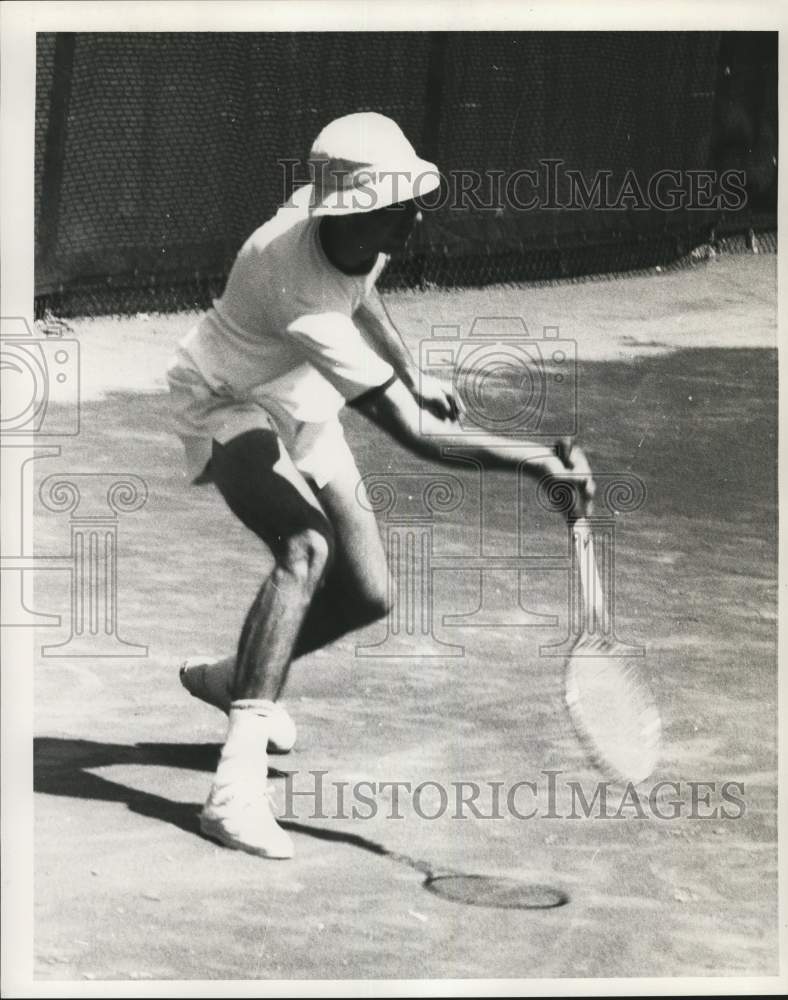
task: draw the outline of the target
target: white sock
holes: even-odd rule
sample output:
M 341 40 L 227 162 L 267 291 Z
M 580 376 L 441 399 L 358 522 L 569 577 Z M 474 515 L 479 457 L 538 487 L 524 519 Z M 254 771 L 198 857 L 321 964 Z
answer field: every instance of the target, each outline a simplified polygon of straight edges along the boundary
M 230 793 L 240 787 L 247 789 L 260 786 L 265 789 L 267 781 L 267 746 L 269 737 L 270 717 L 275 708 L 274 703 L 263 699 L 245 699 L 232 702 L 229 714 L 227 735 L 213 783 L 213 793 Z

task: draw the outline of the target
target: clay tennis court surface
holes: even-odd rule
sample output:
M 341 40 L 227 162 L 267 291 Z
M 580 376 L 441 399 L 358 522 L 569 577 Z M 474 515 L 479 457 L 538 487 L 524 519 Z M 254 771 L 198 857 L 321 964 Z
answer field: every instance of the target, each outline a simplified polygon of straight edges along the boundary
M 301 731 L 297 750 L 273 764 L 298 772 L 294 787 L 310 789 L 310 769 L 328 772 L 324 781 L 534 782 L 544 790 L 546 770 L 560 771 L 554 818 L 421 818 L 406 797 L 400 820 L 390 818 L 391 792 L 379 794 L 373 819 L 311 818 L 311 801 L 295 802 L 295 861 L 275 864 L 230 851 L 201 838 L 196 823 L 224 733 L 223 716 L 187 696 L 178 683 L 177 664 L 186 654 L 228 652 L 270 557 L 209 491 L 187 490 L 182 483 L 179 444 L 167 431 L 163 371 L 170 347 L 192 321 L 190 315 L 73 323 L 83 360 L 82 430 L 53 457 L 37 461 L 37 482 L 53 472 L 135 473 L 148 484 L 148 503 L 118 520 L 118 634 L 148 647 L 146 658 L 37 658 L 35 678 L 35 974 L 42 979 L 266 979 L 769 975 L 777 974 L 776 777 L 776 257 L 725 257 L 688 271 L 558 287 L 391 295 L 390 309 L 412 347 L 437 324 L 469 325 L 475 316 L 523 316 L 534 338 L 549 324 L 577 342 L 581 437 L 596 471 L 635 473 L 648 487 L 643 508 L 616 518 L 616 604 L 619 636 L 646 647 L 646 665 L 663 715 L 664 749 L 657 778 L 681 782 L 682 814 L 674 820 L 635 817 L 569 819 L 568 779 L 592 793 L 597 775 L 580 749 L 563 707 L 562 661 L 538 655 L 540 646 L 566 634 L 566 580 L 558 573 L 528 575 L 523 600 L 531 612 L 559 616 L 556 627 L 443 627 L 442 615 L 471 613 L 479 602 L 478 575 L 468 570 L 435 572 L 435 634 L 465 649 L 457 658 L 356 656 L 356 648 L 382 639 L 381 624 L 293 665 L 287 701 Z M 424 890 L 419 862 L 436 869 L 509 876 L 562 889 L 570 903 L 553 910 L 497 910 L 449 902 Z M 434 549 L 446 560 L 479 547 L 478 481 L 471 468 L 453 471 L 467 491 L 460 508 L 434 517 Z M 411 458 L 352 413 L 345 424 L 362 472 L 410 471 L 426 480 L 437 470 Z M 490 479 L 484 541 L 492 553 L 512 550 L 517 507 L 511 479 Z M 68 573 L 37 572 L 35 610 L 64 616 L 63 627 L 39 629 L 39 646 L 68 636 Z M 744 814 L 738 818 L 690 818 L 688 781 L 716 783 L 709 808 L 720 805 L 723 782 L 743 783 Z M 566 536 L 559 518 L 539 510 L 532 494 L 523 500 L 525 553 L 560 553 Z M 35 547 L 42 556 L 69 552 L 69 517 L 37 506 Z M 491 570 L 490 585 L 504 593 L 511 581 Z M 284 778 L 271 778 L 281 801 Z

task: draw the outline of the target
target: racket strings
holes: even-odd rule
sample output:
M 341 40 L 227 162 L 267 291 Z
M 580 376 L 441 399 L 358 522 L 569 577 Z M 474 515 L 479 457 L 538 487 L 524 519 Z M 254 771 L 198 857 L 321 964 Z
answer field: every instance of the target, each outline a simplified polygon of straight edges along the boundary
M 639 667 L 625 656 L 617 655 L 610 605 L 613 566 L 612 540 L 608 534 L 603 534 L 603 542 L 595 551 L 595 539 L 589 522 L 582 518 L 572 526 L 576 586 L 572 604 L 578 628 L 575 644 L 566 668 L 566 700 L 577 733 L 598 765 L 622 780 L 640 782 L 649 776 L 657 765 L 661 730 L 660 716 L 649 686 Z
M 661 730 L 660 717 L 649 687 L 639 668 L 630 662 L 608 656 L 572 656 L 567 667 L 567 702 L 575 727 L 583 742 L 599 764 L 622 780 L 640 782 L 649 776 L 657 765 Z

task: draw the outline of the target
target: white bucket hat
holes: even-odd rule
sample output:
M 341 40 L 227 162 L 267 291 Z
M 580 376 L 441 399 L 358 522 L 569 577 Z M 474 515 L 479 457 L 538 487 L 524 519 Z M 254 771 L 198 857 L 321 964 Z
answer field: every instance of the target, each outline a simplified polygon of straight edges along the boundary
M 441 179 L 437 168 L 434 164 L 420 158 L 397 124 L 386 116 L 371 112 L 351 114 L 334 120 L 320 132 L 310 151 L 310 167 L 314 181 L 309 187 L 310 212 L 313 216 L 342 215 L 367 212 L 428 194 L 440 185 Z

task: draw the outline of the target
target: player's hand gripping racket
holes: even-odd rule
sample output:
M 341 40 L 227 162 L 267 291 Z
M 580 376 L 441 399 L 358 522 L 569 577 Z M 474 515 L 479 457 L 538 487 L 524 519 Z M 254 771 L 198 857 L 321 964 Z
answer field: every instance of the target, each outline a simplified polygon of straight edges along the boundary
M 581 741 L 602 771 L 616 779 L 638 784 L 650 776 L 658 761 L 661 733 L 660 715 L 648 684 L 636 659 L 628 657 L 613 635 L 604 592 L 597 568 L 592 527 L 585 515 L 571 520 L 574 567 L 579 588 L 580 633 L 566 663 L 565 686 L 566 702 L 575 728 Z M 566 466 L 574 471 L 589 472 L 581 453 L 579 463 L 573 462 L 570 443 L 560 442 L 557 453 Z

